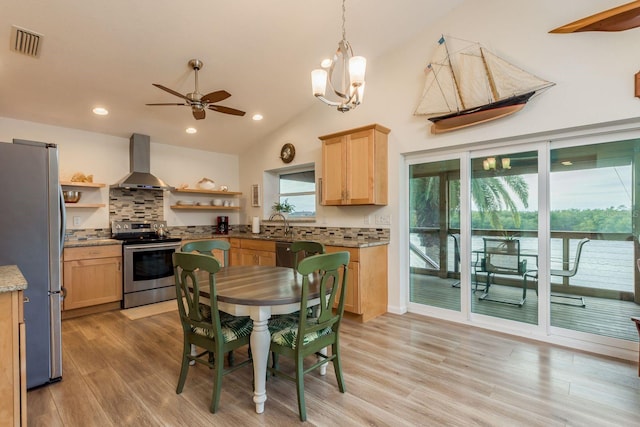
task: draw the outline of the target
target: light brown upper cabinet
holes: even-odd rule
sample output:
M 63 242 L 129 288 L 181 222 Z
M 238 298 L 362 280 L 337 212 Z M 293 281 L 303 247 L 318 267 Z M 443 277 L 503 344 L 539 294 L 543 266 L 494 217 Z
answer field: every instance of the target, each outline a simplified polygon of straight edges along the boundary
M 388 184 L 387 169 L 388 157 L 387 148 L 389 129 L 377 124 L 371 125 L 319 137 L 322 142 L 322 205 L 386 205 L 388 196 Z

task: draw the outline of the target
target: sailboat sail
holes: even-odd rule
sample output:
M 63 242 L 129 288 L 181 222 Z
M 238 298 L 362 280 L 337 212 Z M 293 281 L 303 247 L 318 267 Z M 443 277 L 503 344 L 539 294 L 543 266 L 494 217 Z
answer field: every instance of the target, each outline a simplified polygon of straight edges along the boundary
M 460 49 L 451 50 L 442 36 L 431 63 L 427 67 L 425 89 L 414 115 L 425 115 L 438 126 L 431 128 L 436 133 L 452 130 L 499 118 L 520 110 L 535 92 L 555 84 L 539 78 L 500 58 L 477 43 L 468 43 Z

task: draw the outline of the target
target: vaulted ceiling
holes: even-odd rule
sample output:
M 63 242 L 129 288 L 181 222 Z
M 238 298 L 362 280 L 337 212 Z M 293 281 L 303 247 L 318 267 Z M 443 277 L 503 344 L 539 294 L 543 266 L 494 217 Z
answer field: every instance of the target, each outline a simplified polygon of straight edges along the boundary
M 341 37 L 342 5 L 340 0 L 192 0 L 185 2 L 170 0 L 68 0 L 64 1 L 4 0 L 0 17 L 0 116 L 73 128 L 128 138 L 134 132 L 150 135 L 154 142 L 226 153 L 240 153 L 317 101 L 311 94 L 310 71 L 334 52 Z M 371 68 L 377 59 L 426 29 L 428 25 L 460 4 L 464 0 L 346 0 L 346 34 L 356 54 L 366 56 Z M 208 111 L 205 120 L 195 120 L 186 106 L 148 107 L 147 103 L 182 102 L 178 98 L 151 85 L 158 83 L 183 94 L 194 91 L 194 74 L 187 62 L 195 57 L 205 64 L 199 74 L 200 93 L 224 89 L 233 95 L 219 104 L 248 112 L 244 118 Z M 43 35 L 40 54 L 35 58 L 9 50 L 12 25 Z M 96 116 L 91 111 L 94 106 L 104 106 L 111 112 L 107 117 Z M 196 135 L 186 135 L 185 129 L 191 126 L 198 128 Z M 257 112 L 265 118 L 258 123 L 250 118 Z

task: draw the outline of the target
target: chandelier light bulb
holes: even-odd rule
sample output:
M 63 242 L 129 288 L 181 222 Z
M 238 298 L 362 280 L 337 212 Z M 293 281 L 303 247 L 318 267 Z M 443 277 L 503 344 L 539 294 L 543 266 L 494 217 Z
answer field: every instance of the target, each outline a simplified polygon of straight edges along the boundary
M 321 65 L 322 68 L 326 69 L 330 68 L 332 64 L 332 60 L 328 58 L 322 60 L 320 65 Z
M 359 86 L 363 84 L 365 75 L 366 65 L 366 59 L 361 56 L 354 56 L 349 59 L 349 67 L 350 81 L 353 86 Z
M 327 77 L 327 71 L 323 69 L 316 69 L 311 72 L 312 82 L 312 88 L 314 96 L 324 96 L 326 91 Z

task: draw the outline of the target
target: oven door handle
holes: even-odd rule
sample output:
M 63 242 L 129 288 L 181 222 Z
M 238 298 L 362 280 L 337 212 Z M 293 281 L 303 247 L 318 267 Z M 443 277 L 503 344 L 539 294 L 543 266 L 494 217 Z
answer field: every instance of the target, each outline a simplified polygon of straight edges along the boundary
M 145 244 L 127 245 L 123 246 L 124 250 L 126 251 L 139 250 L 143 249 L 144 250 L 169 249 L 177 249 L 181 246 L 180 242 L 175 242 L 171 243 L 153 243 Z

